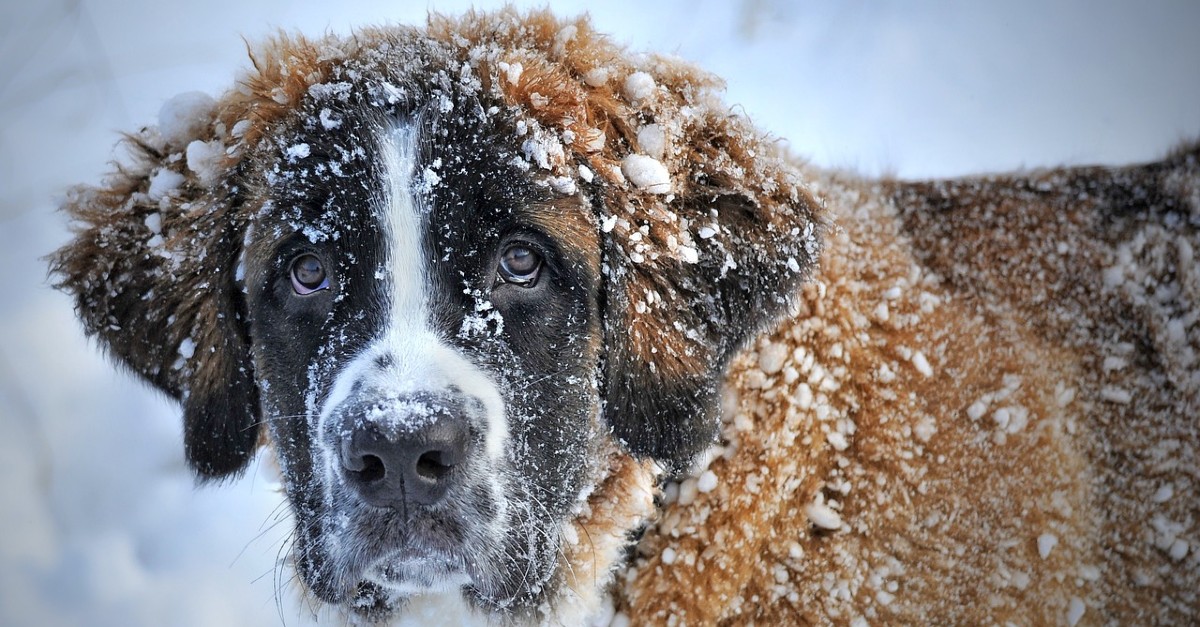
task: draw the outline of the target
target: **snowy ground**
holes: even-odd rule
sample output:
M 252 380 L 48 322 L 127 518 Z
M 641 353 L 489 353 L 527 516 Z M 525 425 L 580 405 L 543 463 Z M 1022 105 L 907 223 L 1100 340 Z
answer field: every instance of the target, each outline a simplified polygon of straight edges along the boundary
M 274 566 L 288 521 L 278 524 L 271 477 L 257 469 L 230 486 L 195 490 L 183 464 L 176 409 L 112 368 L 82 336 L 65 297 L 47 288 L 42 257 L 68 238 L 54 198 L 69 184 L 99 179 L 118 131 L 154 121 L 160 103 L 177 92 L 199 89 L 217 95 L 245 63 L 243 42 L 278 28 L 345 32 L 354 24 L 421 21 L 425 9 L 419 3 L 350 1 L 333 10 L 332 3 L 228 0 L 187 3 L 111 0 L 0 1 L 0 625 L 299 625 L 310 620 L 294 597 L 276 604 Z M 992 6 L 846 2 L 834 9 L 800 8 L 785 0 L 647 2 L 620 0 L 591 11 L 598 27 L 636 48 L 677 53 L 729 79 L 728 100 L 819 164 L 917 177 L 1064 163 L 1136 161 L 1153 158 L 1183 138 L 1200 136 L 1199 3 L 1011 2 Z M 458 12 L 469 3 L 430 1 L 439 11 Z M 579 12 L 581 3 L 554 3 L 561 12 Z

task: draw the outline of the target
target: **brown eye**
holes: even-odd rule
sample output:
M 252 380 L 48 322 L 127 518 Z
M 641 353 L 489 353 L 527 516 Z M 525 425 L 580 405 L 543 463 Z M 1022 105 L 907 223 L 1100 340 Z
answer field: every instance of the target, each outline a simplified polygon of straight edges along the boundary
M 329 288 L 329 281 L 321 260 L 314 254 L 303 254 L 294 259 L 291 265 L 291 282 L 296 293 L 302 295 L 310 294 Z
M 499 276 L 502 281 L 527 287 L 531 287 L 536 283 L 542 263 L 542 257 L 526 244 L 514 244 L 506 248 L 501 256 L 499 266 Z

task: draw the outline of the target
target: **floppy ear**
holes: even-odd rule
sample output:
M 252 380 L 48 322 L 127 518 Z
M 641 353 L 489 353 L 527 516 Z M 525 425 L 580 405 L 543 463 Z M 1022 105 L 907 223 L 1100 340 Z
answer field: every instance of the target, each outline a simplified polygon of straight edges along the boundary
M 110 176 L 102 186 L 78 188 L 70 194 L 63 208 L 74 218 L 77 231 L 74 240 L 51 256 L 51 267 L 59 288 L 72 295 L 87 333 L 98 338 L 108 353 L 159 389 L 181 402 L 184 415 L 184 443 L 188 463 L 202 480 L 225 477 L 245 469 L 256 448 L 259 436 L 257 391 L 253 377 L 242 301 L 235 275 L 245 227 L 238 215 L 238 189 L 233 180 L 236 163 L 226 149 L 223 124 L 212 125 L 212 99 L 190 95 L 163 110 L 161 129 L 149 128 L 125 139 L 133 159 Z
M 796 212 L 787 211 L 796 222 L 783 225 L 770 213 L 787 209 L 738 193 L 708 187 L 671 205 L 679 215 L 704 216 L 710 219 L 692 223 L 706 238 L 695 237 L 681 255 L 637 253 L 618 237 L 610 237 L 606 244 L 605 333 L 607 356 L 605 367 L 605 412 L 613 432 L 634 455 L 652 457 L 671 470 L 682 470 L 715 440 L 720 422 L 720 387 L 730 361 L 749 341 L 778 322 L 786 313 L 813 263 L 818 243 L 813 223 L 801 218 L 811 208 L 801 204 Z

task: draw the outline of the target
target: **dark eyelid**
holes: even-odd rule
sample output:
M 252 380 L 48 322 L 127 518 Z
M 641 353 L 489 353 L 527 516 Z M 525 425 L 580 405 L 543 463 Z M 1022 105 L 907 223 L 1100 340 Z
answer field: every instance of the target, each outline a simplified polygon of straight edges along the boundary
M 497 258 L 514 245 L 523 244 L 541 257 L 541 267 L 543 272 L 549 270 L 555 273 L 561 272 L 564 257 L 555 239 L 537 229 L 527 227 L 513 230 L 500 239 L 500 244 L 497 250 Z

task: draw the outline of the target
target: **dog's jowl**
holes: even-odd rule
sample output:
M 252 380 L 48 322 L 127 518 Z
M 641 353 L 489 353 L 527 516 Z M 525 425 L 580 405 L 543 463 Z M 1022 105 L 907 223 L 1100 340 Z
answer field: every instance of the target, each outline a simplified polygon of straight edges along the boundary
M 720 81 L 673 58 L 629 54 L 578 21 L 507 11 L 316 39 L 281 37 L 253 50 L 253 70 L 219 100 L 187 94 L 166 104 L 161 122 L 129 137 L 134 158 L 100 186 L 79 188 L 65 204 L 81 231 L 51 262 L 84 323 L 116 359 L 182 404 L 186 460 L 202 480 L 236 476 L 262 447 L 278 462 L 295 526 L 291 566 L 314 599 L 379 622 L 421 615 L 494 624 L 577 624 L 616 612 L 638 624 L 962 623 L 1194 623 L 1200 601 L 1200 275 L 1200 149 L 1187 146 L 1158 163 L 935 182 L 871 181 L 798 163 L 718 99 Z

